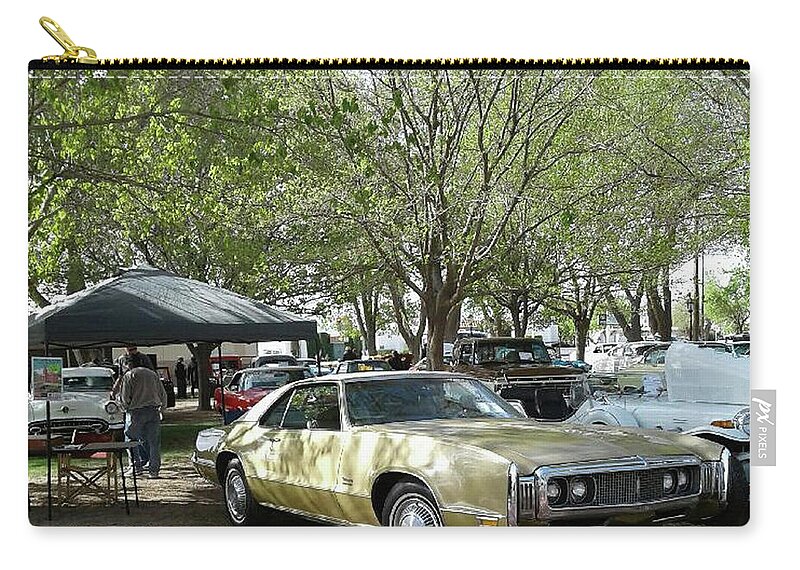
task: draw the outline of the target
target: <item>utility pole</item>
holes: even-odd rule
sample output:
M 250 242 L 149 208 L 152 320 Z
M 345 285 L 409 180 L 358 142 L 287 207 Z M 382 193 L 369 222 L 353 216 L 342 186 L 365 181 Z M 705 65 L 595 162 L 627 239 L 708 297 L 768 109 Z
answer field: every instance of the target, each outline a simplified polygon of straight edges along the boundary
M 701 317 L 700 310 L 700 298 L 699 275 L 699 256 L 697 253 L 694 258 L 694 269 L 695 269 L 693 282 L 694 288 L 693 303 L 693 307 L 691 323 L 692 332 L 690 336 L 691 340 L 700 340 L 700 322 Z
M 701 265 L 700 270 L 700 312 L 701 316 L 700 320 L 701 330 L 701 340 L 708 340 L 706 337 L 706 332 L 705 307 L 704 287 L 705 283 L 705 258 L 704 251 L 701 251 L 701 256 L 700 261 Z

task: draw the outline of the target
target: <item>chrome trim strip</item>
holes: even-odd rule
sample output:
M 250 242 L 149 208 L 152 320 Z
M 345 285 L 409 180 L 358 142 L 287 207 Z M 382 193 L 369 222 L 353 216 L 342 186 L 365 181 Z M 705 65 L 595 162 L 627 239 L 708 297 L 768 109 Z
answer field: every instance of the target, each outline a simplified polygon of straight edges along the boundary
M 290 513 L 297 516 L 315 521 L 319 521 L 337 525 L 354 526 L 369 526 L 367 525 L 352 523 L 352 522 L 323 515 L 313 514 L 308 513 L 308 512 L 271 503 L 259 501 L 260 505 L 277 510 Z
M 517 526 L 518 522 L 518 500 L 519 478 L 518 469 L 515 463 L 511 462 L 508 469 L 507 525 L 512 526 Z
M 722 470 L 721 479 L 719 487 L 719 501 L 727 506 L 728 483 L 730 474 L 730 466 L 731 456 L 730 452 L 727 448 L 723 448 L 720 459 Z
M 506 518 L 500 513 L 485 510 L 466 506 L 456 506 L 450 507 L 441 510 L 442 513 L 462 514 L 486 518 L 494 520 L 502 520 Z
M 664 510 L 672 508 L 676 509 L 693 507 L 698 501 L 698 495 L 692 495 L 690 496 L 684 496 L 656 502 L 644 503 L 632 505 L 623 505 L 575 508 L 562 508 L 543 513 L 536 518 L 540 520 L 547 520 L 572 519 L 581 514 L 585 515 L 588 517 L 596 516 L 609 517 L 619 515 L 640 513 L 651 511 Z

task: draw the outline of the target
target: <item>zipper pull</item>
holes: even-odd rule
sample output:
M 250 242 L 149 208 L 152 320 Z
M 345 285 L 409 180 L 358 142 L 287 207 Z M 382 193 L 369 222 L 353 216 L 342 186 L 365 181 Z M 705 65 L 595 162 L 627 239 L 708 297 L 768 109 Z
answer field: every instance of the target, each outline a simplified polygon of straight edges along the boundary
M 95 64 L 99 63 L 96 52 L 92 49 L 76 45 L 66 33 L 55 21 L 48 17 L 42 17 L 39 21 L 40 24 L 57 43 L 66 51 L 61 55 L 46 56 L 41 59 L 44 61 L 53 61 L 91 64 Z M 81 56 L 82 51 L 85 55 Z

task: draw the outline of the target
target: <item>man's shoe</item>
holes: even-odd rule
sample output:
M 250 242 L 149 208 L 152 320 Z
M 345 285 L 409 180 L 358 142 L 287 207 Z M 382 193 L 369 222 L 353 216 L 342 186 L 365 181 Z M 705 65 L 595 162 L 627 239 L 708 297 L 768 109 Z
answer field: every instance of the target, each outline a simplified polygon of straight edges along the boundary
M 130 467 L 129 467 L 125 469 L 124 474 L 126 476 L 132 476 L 134 475 L 134 468 Z M 135 469 L 135 474 L 137 477 L 142 475 L 144 474 L 144 470 L 142 469 Z
M 160 479 L 160 476 L 156 473 L 157 474 L 149 473 L 148 476 L 149 479 Z

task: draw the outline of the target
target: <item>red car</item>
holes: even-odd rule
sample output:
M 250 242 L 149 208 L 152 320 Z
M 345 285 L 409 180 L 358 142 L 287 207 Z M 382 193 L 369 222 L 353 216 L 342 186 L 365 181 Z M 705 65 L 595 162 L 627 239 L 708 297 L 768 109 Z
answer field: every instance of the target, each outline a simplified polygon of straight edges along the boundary
M 226 417 L 231 421 L 248 410 L 270 392 L 288 383 L 307 378 L 313 377 L 313 373 L 306 367 L 300 366 L 275 366 L 271 367 L 250 368 L 237 371 L 225 388 L 224 396 Z M 214 404 L 217 411 L 222 413 L 221 396 L 220 388 L 216 388 L 214 392 Z

